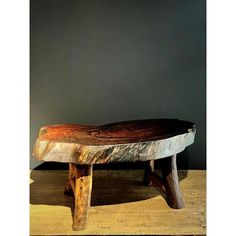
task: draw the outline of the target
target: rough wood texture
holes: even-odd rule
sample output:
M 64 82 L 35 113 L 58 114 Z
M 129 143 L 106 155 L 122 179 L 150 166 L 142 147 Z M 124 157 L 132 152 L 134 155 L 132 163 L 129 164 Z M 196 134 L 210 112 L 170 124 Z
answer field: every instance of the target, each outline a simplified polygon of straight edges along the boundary
M 146 169 L 144 177 L 144 182 L 147 186 L 153 184 L 160 187 L 162 192 L 166 192 L 169 205 L 174 208 L 180 208 L 184 207 L 179 187 L 176 165 L 176 153 L 183 151 L 185 147 L 193 143 L 195 134 L 195 126 L 191 122 L 174 119 L 161 119 L 157 120 L 149 120 L 129 121 L 109 124 L 101 126 L 73 125 L 67 124 L 46 126 L 40 129 L 39 136 L 34 147 L 33 155 L 41 160 L 45 161 L 70 162 L 68 182 L 64 192 L 69 195 L 73 194 L 75 199 L 73 213 L 73 230 L 79 230 L 84 229 L 86 225 L 90 203 L 92 184 L 92 164 L 125 161 L 141 161 L 150 160 Z M 173 158 L 166 158 L 162 168 L 162 178 L 154 172 L 154 159 L 167 157 L 173 155 Z
M 73 214 L 73 224 L 72 226 L 73 230 L 80 230 L 85 228 L 86 226 L 91 199 L 92 183 L 92 165 L 81 165 L 70 163 L 69 164 L 69 172 L 68 181 L 64 191 L 64 193 L 70 196 L 74 196 L 74 202 L 72 208 Z
M 92 165 L 78 165 L 74 164 L 74 180 L 71 180 L 71 183 L 74 184 L 74 194 L 75 200 L 74 204 L 73 225 L 73 230 L 80 230 L 85 228 L 86 226 L 88 216 L 88 212 L 90 205 L 91 198 L 92 184 Z
M 39 136 L 34 146 L 33 155 L 40 160 L 47 161 L 53 161 L 74 163 L 83 164 L 91 164 L 124 161 L 142 161 L 156 159 L 170 156 L 183 151 L 185 147 L 193 143 L 195 134 L 195 127 L 193 123 L 174 119 L 159 119 L 157 120 L 147 120 L 131 121 L 115 123 L 100 126 L 72 125 L 67 124 L 46 126 L 40 129 Z
M 88 222 L 85 230 L 78 231 L 74 231 L 69 227 L 72 223 L 71 208 L 74 198 L 62 194 L 64 188 L 65 180 L 68 175 L 68 171 L 46 171 L 32 170 L 30 176 L 30 234 L 33 235 L 206 235 L 206 171 L 179 171 L 179 178 L 182 191 L 183 190 L 185 201 L 185 208 L 178 210 L 170 208 L 166 202 L 163 195 L 157 191 L 157 188 L 143 186 L 142 179 L 144 171 L 140 170 L 114 170 L 110 171 L 106 170 L 96 170 L 94 171 L 92 196 Z
M 162 159 L 159 163 L 160 163 L 160 167 L 162 171 L 162 176 L 161 176 L 154 172 L 154 161 L 148 161 L 147 164 L 144 175 L 144 182 L 143 180 L 144 185 L 149 186 L 155 186 L 159 187 L 161 192 L 166 194 L 169 206 L 175 209 L 180 209 L 184 207 L 184 204 L 179 184 L 179 181 L 177 172 L 176 155 Z
M 154 172 L 154 163 L 150 161 L 147 164 L 144 175 L 144 182 L 143 180 L 144 185 L 149 186 L 155 186 L 159 187 L 161 192 L 166 194 L 169 206 L 175 209 L 179 209 L 184 207 L 184 204 L 182 196 L 179 185 L 179 181 L 177 172 L 176 155 L 162 159 L 159 163 L 162 171 L 162 176 L 161 176 Z
M 162 178 L 166 193 L 169 206 L 173 207 L 171 208 L 179 209 L 184 207 L 184 204 L 181 191 L 180 190 L 178 175 L 177 170 L 176 159 L 176 155 L 170 157 L 162 159 L 161 162 L 160 167 L 162 171 Z
M 163 180 L 161 176 L 154 172 L 154 160 L 150 160 L 152 161 L 147 161 L 145 170 L 144 175 L 143 184 L 146 186 L 152 186 L 159 187 L 159 188 L 162 193 L 166 193 Z

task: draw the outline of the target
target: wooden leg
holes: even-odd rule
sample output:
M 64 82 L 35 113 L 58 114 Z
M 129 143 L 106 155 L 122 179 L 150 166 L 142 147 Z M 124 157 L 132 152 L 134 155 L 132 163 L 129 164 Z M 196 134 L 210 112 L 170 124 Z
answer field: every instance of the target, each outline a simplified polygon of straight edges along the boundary
M 154 172 L 154 160 L 153 160 L 146 162 L 146 166 L 144 174 L 143 183 L 146 186 L 152 186 L 159 187 L 160 191 L 160 192 L 165 193 L 165 189 L 161 176 L 160 176 Z
M 167 201 L 170 207 L 177 209 L 183 208 L 184 204 L 180 189 L 176 162 L 176 155 L 169 157 L 159 160 L 160 167 L 162 172 L 162 177 L 158 175 L 158 174 L 154 172 L 154 160 L 149 161 L 146 163 L 146 167 L 143 181 L 144 185 L 149 186 L 155 186 L 159 187 L 162 193 L 166 193 L 167 197 Z
M 143 181 L 143 184 L 146 186 L 151 186 L 152 184 L 152 182 L 150 178 L 149 179 L 150 173 L 152 173 L 154 170 L 154 160 L 149 160 L 151 161 L 148 161 L 144 164 L 146 164 L 145 169 Z
M 76 165 L 75 178 L 75 184 L 74 188 L 75 198 L 74 208 L 73 225 L 73 230 L 80 230 L 85 228 L 88 216 L 88 212 L 90 205 L 91 200 L 92 182 L 92 165 Z
M 67 185 L 65 189 L 65 193 L 70 195 L 73 194 L 75 199 L 74 201 L 73 210 L 73 224 L 72 226 L 73 230 L 80 230 L 85 229 L 88 216 L 88 212 L 90 205 L 91 198 L 92 184 L 92 165 L 81 165 L 70 163 L 69 166 L 69 174 L 68 181 Z
M 69 163 L 69 174 L 67 183 L 65 188 L 64 193 L 65 194 L 72 196 L 74 196 L 74 193 L 72 188 L 71 181 L 73 181 L 73 175 L 75 167 L 75 164 Z
M 177 170 L 176 159 L 176 155 L 166 158 L 163 158 L 160 163 L 160 167 L 162 171 L 162 177 L 163 183 L 165 187 L 167 198 L 168 203 L 170 207 L 177 209 L 183 208 L 184 206 L 184 204 L 180 189 L 178 175 Z

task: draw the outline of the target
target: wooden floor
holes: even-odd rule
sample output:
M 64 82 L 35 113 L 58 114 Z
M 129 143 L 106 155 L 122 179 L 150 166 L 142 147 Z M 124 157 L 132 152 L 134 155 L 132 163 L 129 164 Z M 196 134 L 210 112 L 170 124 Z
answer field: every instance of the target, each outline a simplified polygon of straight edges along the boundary
M 206 171 L 179 171 L 180 183 L 185 201 L 186 208 L 177 210 L 170 208 L 164 199 L 165 196 L 161 195 L 157 188 L 151 187 L 146 187 L 142 185 L 143 170 L 94 170 L 92 200 L 92 205 L 89 212 L 89 216 L 87 228 L 81 231 L 72 231 L 72 223 L 71 206 L 74 198 L 63 194 L 65 184 L 67 177 L 67 171 L 61 170 L 56 171 L 38 170 L 33 170 L 30 174 L 30 235 L 95 235 L 134 234 L 138 235 L 142 234 L 161 235 L 206 235 Z

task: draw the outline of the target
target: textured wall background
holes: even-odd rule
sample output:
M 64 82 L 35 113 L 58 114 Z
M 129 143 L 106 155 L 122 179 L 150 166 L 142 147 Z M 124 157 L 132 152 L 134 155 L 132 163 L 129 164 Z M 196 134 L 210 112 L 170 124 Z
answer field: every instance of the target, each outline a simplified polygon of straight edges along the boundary
M 179 155 L 178 163 L 179 168 L 200 169 L 206 169 L 206 47 L 206 4 L 204 0 L 117 0 L 113 1 L 109 0 L 84 1 L 74 0 L 33 0 L 30 2 L 31 8 L 31 44 L 30 48 L 31 64 L 31 80 L 30 84 L 31 94 L 30 104 L 31 110 L 31 148 L 31 152 L 40 127 L 45 124 L 62 123 L 74 123 L 99 124 L 123 120 L 153 118 L 179 118 L 195 122 L 197 127 L 196 143 Z M 38 166 L 40 162 L 31 157 L 31 168 Z

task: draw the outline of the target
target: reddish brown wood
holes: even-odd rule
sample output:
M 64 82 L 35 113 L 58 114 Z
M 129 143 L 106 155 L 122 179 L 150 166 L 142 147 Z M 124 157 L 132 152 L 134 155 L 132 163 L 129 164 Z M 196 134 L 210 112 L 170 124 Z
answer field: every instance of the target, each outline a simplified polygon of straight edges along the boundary
M 52 125 L 43 127 L 40 130 L 39 136 L 34 146 L 33 155 L 40 160 L 65 162 L 69 162 L 69 175 L 67 185 L 65 189 L 65 194 L 73 195 L 75 199 L 74 203 L 73 226 L 73 230 L 80 230 L 85 228 L 88 215 L 88 209 L 90 205 L 92 185 L 92 164 L 102 164 L 121 161 L 148 161 L 144 176 L 144 184 L 149 185 L 158 186 L 162 192 L 166 192 L 169 205 L 174 208 L 182 208 L 184 206 L 180 191 L 176 163 L 176 154 L 182 151 L 194 142 L 195 130 L 195 126 L 193 123 L 176 119 L 155 119 L 151 120 L 142 120 L 121 122 L 98 126 L 67 124 Z M 154 159 L 161 159 L 162 178 L 154 172 Z M 167 157 L 173 155 L 173 157 Z
M 162 171 L 162 175 L 163 183 L 165 187 L 167 197 L 167 201 L 170 207 L 177 209 L 183 208 L 184 206 L 184 204 L 181 192 L 180 190 L 179 181 L 177 170 L 176 159 L 176 155 L 173 156 L 161 159 L 160 162 L 160 167 Z
M 158 187 L 159 188 L 161 193 L 166 193 L 164 184 L 161 176 L 160 176 L 156 173 L 153 171 L 149 172 L 148 172 L 146 176 L 147 180 L 146 181 L 148 182 L 144 182 L 145 185 L 150 186 Z
M 158 174 L 154 172 L 154 162 L 152 161 L 148 161 L 146 167 L 144 175 L 144 185 L 149 186 L 155 186 L 159 187 L 162 193 L 166 193 L 167 197 L 167 201 L 170 207 L 177 209 L 185 207 L 184 206 L 183 199 L 181 193 L 179 185 L 176 162 L 176 155 L 173 155 L 175 156 L 165 158 L 160 160 L 159 160 L 161 171 L 162 169 L 162 177 L 158 175 Z
M 67 124 L 61 125 L 54 125 L 42 127 L 33 149 L 33 155 L 42 161 L 53 161 L 82 164 L 100 164 L 123 161 L 124 162 L 144 161 L 166 157 L 181 152 L 188 146 L 194 142 L 195 132 L 194 124 L 190 122 L 173 119 L 161 119 L 157 120 L 145 120 L 121 122 L 100 126 L 74 125 Z
M 187 133 L 189 129 L 194 129 L 194 124 L 190 122 L 176 119 L 154 119 L 152 120 L 143 120 L 129 121 L 114 123 L 98 126 L 79 125 L 73 124 L 63 124 L 46 126 L 41 128 L 39 135 L 39 139 L 40 141 L 44 140 L 49 141 L 55 140 L 58 142 L 73 142 L 84 145 L 102 145 L 123 144 L 157 140 L 160 139 L 165 139 L 177 135 Z

